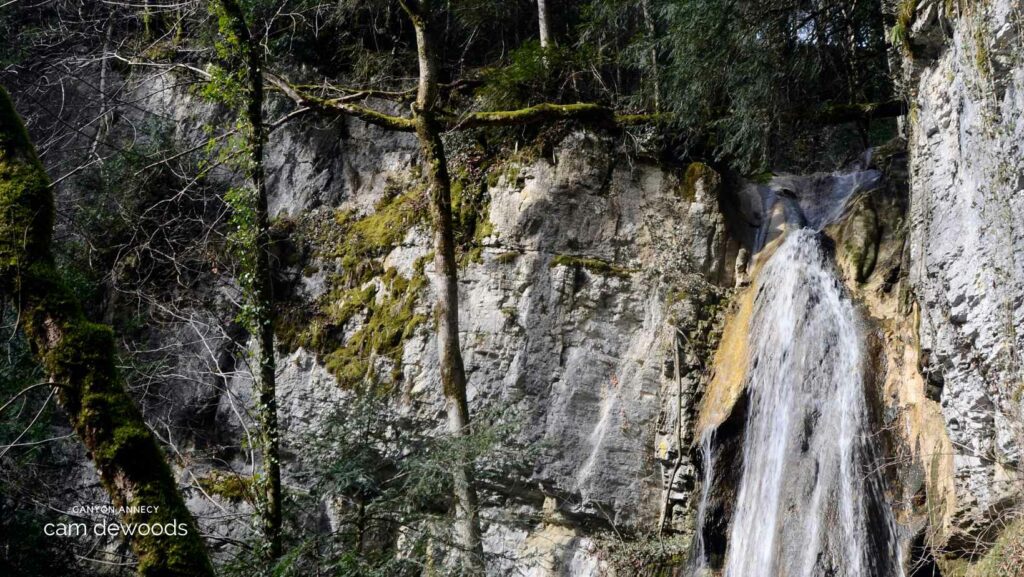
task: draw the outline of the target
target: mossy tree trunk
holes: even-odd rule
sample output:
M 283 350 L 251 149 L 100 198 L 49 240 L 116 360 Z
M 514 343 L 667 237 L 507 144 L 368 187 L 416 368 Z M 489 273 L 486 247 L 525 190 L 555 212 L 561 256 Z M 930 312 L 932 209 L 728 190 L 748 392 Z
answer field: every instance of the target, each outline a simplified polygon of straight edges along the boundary
M 54 212 L 54 201 L 50 183 L 8 94 L 0 87 L 0 290 L 18 306 L 19 322 L 57 392 L 57 398 L 77 436 L 81 439 L 115 507 L 156 507 L 156 513 L 126 513 L 120 516 L 123 524 L 178 524 L 178 536 L 133 535 L 128 541 L 138 560 L 137 574 L 146 577 L 213 577 L 214 571 L 193 517 L 186 507 L 165 456 L 127 391 L 117 370 L 114 337 L 111 327 L 87 321 L 77 295 L 64 283 L 54 263 L 51 246 Z
M 259 368 L 256 383 L 258 398 L 257 417 L 259 421 L 264 474 L 263 484 L 265 490 L 261 500 L 261 516 L 268 557 L 275 559 L 282 555 L 282 495 L 276 389 L 276 366 L 274 340 L 274 301 L 271 262 L 271 244 L 264 159 L 264 148 L 266 137 L 262 114 L 264 99 L 262 60 L 259 45 L 252 36 L 243 10 L 236 0 L 220 0 L 227 19 L 227 32 L 233 35 L 232 43 L 237 49 L 245 67 L 245 117 L 247 125 L 248 175 L 255 194 L 253 205 L 252 234 L 243 236 L 253 241 L 251 259 L 244 259 L 242 275 L 249 275 L 241 284 L 248 294 L 243 296 L 249 303 L 249 330 L 257 338 Z
M 466 377 L 460 349 L 458 307 L 458 265 L 456 260 L 451 201 L 451 185 L 444 145 L 441 136 L 442 126 L 438 119 L 438 70 L 431 23 L 436 19 L 430 0 L 405 0 L 403 4 L 415 28 L 419 63 L 419 82 L 414 111 L 415 130 L 427 167 L 429 183 L 429 194 L 434 233 L 435 264 L 437 279 L 437 297 L 435 308 L 440 373 L 450 432 L 458 438 L 470 435 L 470 415 L 468 406 Z M 485 568 L 478 511 L 479 507 L 473 460 L 464 452 L 458 456 L 453 472 L 456 535 L 462 569 L 474 575 L 482 575 Z

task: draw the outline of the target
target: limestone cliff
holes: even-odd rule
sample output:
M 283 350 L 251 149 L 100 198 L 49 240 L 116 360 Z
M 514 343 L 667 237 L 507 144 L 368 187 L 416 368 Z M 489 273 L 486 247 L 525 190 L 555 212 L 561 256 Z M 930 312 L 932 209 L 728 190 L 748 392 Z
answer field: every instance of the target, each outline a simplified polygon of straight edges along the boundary
M 1002 534 L 1024 498 L 1021 453 L 1024 436 L 1024 366 L 1021 355 L 1024 348 L 1024 263 L 1020 255 L 1024 246 L 1024 45 L 1024 3 L 1014 0 L 983 2 L 918 2 L 909 23 L 909 33 L 901 58 L 903 87 L 912 106 L 907 125 L 910 164 L 910 206 L 907 223 L 908 281 L 919 310 L 920 362 L 930 398 L 939 402 L 953 452 L 952 475 L 955 503 L 936 527 L 935 547 L 954 559 L 974 559 Z
M 517 424 L 509 445 L 532 447 L 524 469 L 506 470 L 496 463 L 497 485 L 483 512 L 486 548 L 494 575 L 599 575 L 611 570 L 608 548 L 618 535 L 649 535 L 662 522 L 685 535 L 690 529 L 697 470 L 692 458 L 693 427 L 723 303 L 732 285 L 736 243 L 730 241 L 721 208 L 722 177 L 702 163 L 674 168 L 635 158 L 614 137 L 598 132 L 570 129 L 547 149 L 529 146 L 487 159 L 454 155 L 457 214 L 466 237 L 460 273 L 461 336 L 473 412 L 513 414 Z M 420 200 L 419 159 L 415 141 L 353 120 L 328 125 L 292 124 L 272 133 L 267 147 L 270 204 L 282 242 L 279 273 L 286 308 L 279 332 L 279 405 L 286 491 L 301 495 L 314 483 L 310 444 L 332 445 L 330 421 L 356 398 L 350 380 L 371 373 L 388 388 L 398 414 L 437 424 L 443 411 L 432 325 L 430 239 Z M 143 396 L 147 414 L 162 424 L 189 457 L 176 461 L 190 504 L 207 532 L 225 539 L 245 540 L 252 507 L 230 481 L 250 475 L 252 454 L 223 447 L 246 447 L 251 428 L 252 387 L 242 352 L 230 350 L 239 330 L 231 322 L 232 279 L 221 276 L 211 279 L 212 306 L 188 308 L 148 337 L 174 351 L 170 378 L 154 382 Z M 218 110 L 165 85 L 166 77 L 154 77 L 137 85 L 141 105 L 174 119 L 179 140 L 195 139 Z M 304 506 L 305 523 L 321 532 L 334 532 L 338 503 L 324 501 Z M 230 556 L 231 546 L 217 546 L 222 558 Z

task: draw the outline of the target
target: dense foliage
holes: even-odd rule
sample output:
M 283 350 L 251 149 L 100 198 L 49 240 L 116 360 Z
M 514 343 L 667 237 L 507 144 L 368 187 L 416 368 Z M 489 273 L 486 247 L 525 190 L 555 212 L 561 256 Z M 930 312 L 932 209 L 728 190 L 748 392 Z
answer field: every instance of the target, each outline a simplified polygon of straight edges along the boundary
M 439 51 L 442 81 L 454 85 L 448 97 L 466 99 L 458 108 L 499 109 L 545 102 L 595 102 L 609 104 L 624 112 L 666 113 L 669 155 L 710 154 L 748 173 L 780 167 L 820 128 L 816 112 L 831 105 L 885 101 L 893 96 L 887 65 L 882 2 L 871 0 L 604 0 L 556 4 L 553 16 L 556 45 L 543 51 L 537 42 L 536 7 L 529 1 L 474 0 L 449 2 Z M 269 70 L 321 87 L 325 96 L 350 95 L 364 89 L 386 91 L 389 98 L 410 101 L 416 70 L 414 31 L 396 1 L 340 2 L 251 0 L 243 3 L 262 42 Z M 11 38 L 27 39 L 41 47 L 26 51 L 24 42 L 8 42 L 0 51 L 8 63 L 6 81 L 42 80 L 41 68 L 52 67 L 73 46 L 76 53 L 95 55 L 114 45 L 120 55 L 151 63 L 182 63 L 204 67 L 215 58 L 217 25 L 204 3 L 196 1 L 146 9 L 70 1 L 49 1 L 42 10 L 13 7 L 0 22 Z M 112 62 L 128 72 L 123 61 Z
M 891 87 L 888 74 L 880 3 L 860 0 L 770 0 L 755 2 L 728 0 L 699 0 L 686 2 L 665 2 L 662 8 L 667 28 L 659 44 L 668 55 L 666 67 L 666 103 L 685 132 L 708 138 L 719 154 L 736 159 L 748 168 L 773 168 L 772 164 L 784 157 L 776 154 L 817 129 L 815 113 L 830 104 L 877 102 L 890 98 Z

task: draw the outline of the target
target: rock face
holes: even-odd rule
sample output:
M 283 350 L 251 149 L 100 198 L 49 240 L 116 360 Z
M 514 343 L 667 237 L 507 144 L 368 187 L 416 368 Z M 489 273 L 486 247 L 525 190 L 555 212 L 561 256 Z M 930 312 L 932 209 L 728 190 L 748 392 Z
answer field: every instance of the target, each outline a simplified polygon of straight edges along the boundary
M 693 470 L 686 453 L 679 463 L 678 420 L 686 432 L 701 378 L 702 351 L 676 337 L 677 329 L 694 341 L 708 338 L 720 292 L 714 281 L 725 280 L 726 231 L 716 197 L 720 182 L 712 171 L 686 177 L 653 166 L 618 164 L 611 140 L 586 132 L 569 134 L 554 150 L 553 159 L 537 159 L 506 170 L 489 190 L 488 221 L 491 227 L 478 260 L 461 271 L 460 296 L 461 342 L 469 380 L 469 400 L 476 412 L 495 406 L 511 408 L 524 420 L 520 440 L 542 448 L 527 482 L 534 488 L 512 508 L 500 507 L 485 511 L 487 549 L 509 559 L 492 568 L 499 574 L 560 575 L 594 575 L 602 565 L 586 527 L 653 530 L 665 505 L 663 477 L 676 473 L 671 503 L 680 513 L 688 509 Z M 432 330 L 420 330 L 405 343 L 401 364 L 407 409 L 425 416 L 443 412 Z M 385 262 L 401 271 L 431 250 L 425 233 L 414 229 Z M 674 378 L 675 346 L 682 348 L 680 379 Z M 428 314 L 431 296 L 419 299 Z
M 497 160 L 489 175 L 478 250 L 466 256 L 460 275 L 460 334 L 473 412 L 500 408 L 521 419 L 515 442 L 542 448 L 513 483 L 526 488 L 484 504 L 486 550 L 497 555 L 489 567 L 495 575 L 596 575 L 608 568 L 597 535 L 610 531 L 650 532 L 663 522 L 686 531 L 696 473 L 690 457 L 694 414 L 721 299 L 732 280 L 725 220 L 719 207 L 722 178 L 703 164 L 677 170 L 632 161 L 617 152 L 615 140 L 595 132 L 569 132 L 546 158 Z M 384 209 L 391 196 L 415 186 L 419 156 L 413 139 L 353 121 L 325 127 L 287 126 L 271 136 L 267 149 L 271 211 L 285 221 L 334 223 L 335 213 L 364 219 Z M 241 354 L 222 353 L 225 329 L 209 338 L 199 334 L 192 351 L 184 347 L 178 361 L 181 373 L 200 377 L 169 384 L 158 397 L 174 399 L 173 406 L 150 405 L 150 413 L 189 413 L 192 407 L 207 406 L 205 428 L 217 431 L 218 443 L 244 445 L 250 430 L 251 383 Z M 324 367 L 325 356 L 300 348 L 279 357 L 278 390 L 285 484 L 293 490 L 306 489 L 313 480 L 301 447 L 324 430 L 336 407 L 353 399 Z M 422 322 L 402 340 L 401 353 L 374 366 L 383 373 L 398 374 L 400 410 L 421 419 L 438 420 L 443 411 L 432 322 Z M 353 264 L 321 250 L 290 264 L 300 302 L 342 307 L 345 294 L 331 284 Z M 382 269 L 407 278 L 432 276 L 430 232 L 421 220 L 405 229 L 385 231 L 402 240 L 379 259 Z M 208 492 L 192 491 L 190 505 L 200 518 L 221 518 L 205 525 L 208 532 L 232 539 L 245 539 L 245 519 L 252 509 Z M 189 136 L 216 111 L 182 105 L 172 91 L 157 85 L 147 106 L 171 112 L 182 138 Z M 308 522 L 316 530 L 333 531 L 332 503 L 319 503 Z M 237 473 L 249 469 L 252 456 L 240 450 L 219 458 Z M 431 319 L 432 290 L 428 282 L 416 297 L 415 314 Z M 340 344 L 350 341 L 365 323 L 356 316 L 342 324 Z M 192 463 L 190 475 L 219 478 L 208 464 Z M 384 296 L 388 292 L 379 275 L 359 281 Z
M 490 219 L 493 229 L 480 263 L 469 266 L 463 275 L 461 305 L 463 348 L 469 379 L 470 402 L 478 405 L 518 403 L 529 419 L 527 438 L 552 448 L 537 464 L 535 477 L 570 513 L 586 513 L 618 525 L 657 518 L 661 476 L 650 459 L 659 416 L 675 399 L 675 385 L 670 383 L 675 326 L 691 332 L 715 288 L 700 276 L 717 277 L 724 266 L 725 231 L 713 190 L 698 185 L 687 202 L 680 179 L 657 168 L 613 166 L 609 142 L 588 133 L 574 133 L 555 149 L 555 162 L 540 160 L 523 167 L 518 182 L 501 181 L 491 192 Z M 436 402 L 435 346 L 428 331 L 408 343 L 402 362 L 412 391 L 424 391 L 423 402 Z
M 693 448 L 697 431 L 720 427 L 716 461 L 730 462 L 742 451 L 748 318 L 754 297 L 739 298 L 736 326 L 722 341 L 717 379 L 731 383 L 699 418 L 725 295 L 757 275 L 758 255 L 789 223 L 782 198 L 808 187 L 823 195 L 837 186 L 834 176 L 777 176 L 771 184 L 727 188 L 717 173 L 700 163 L 679 170 L 627 158 L 607 135 L 578 130 L 565 136 L 550 151 L 491 159 L 473 243 L 460 271 L 460 334 L 473 412 L 503 408 L 522 422 L 510 443 L 540 448 L 508 484 L 517 487 L 484 502 L 485 540 L 492 574 L 587 577 L 606 574 L 610 564 L 600 534 L 655 532 L 662 523 L 684 535 L 693 530 L 692 513 L 701 483 Z M 907 121 L 910 192 L 889 190 L 893 175 L 853 200 L 846 217 L 825 232 L 834 240 L 838 267 L 866 315 L 880 415 L 912 462 L 889 487 L 908 504 L 898 520 L 907 537 L 928 527 L 928 546 L 952 568 L 972 562 L 1005 532 L 1004 517 L 1024 502 L 1024 234 L 1024 1 L 955 2 L 920 1 L 899 72 L 913 110 Z M 153 349 L 169 351 L 168 378 L 138 388 L 148 418 L 195 461 L 178 456 L 179 477 L 206 532 L 237 541 L 250 537 L 251 507 L 219 490 L 217 469 L 249 474 L 259 458 L 245 452 L 252 389 L 231 308 L 234 283 L 223 275 L 208 286 L 214 305 L 186 310 L 149 335 Z M 301 122 L 273 132 L 267 150 L 271 210 L 282 222 L 351 223 L 379 213 L 418 182 L 419 156 L 414 138 L 351 121 L 317 124 Z M 431 316 L 430 236 L 423 221 L 381 220 L 388 250 L 373 256 L 380 269 L 339 291 L 335 279 L 360 263 L 327 251 L 298 251 L 286 268 L 297 303 L 345 310 L 352 291 L 372 288 L 370 301 L 393 298 L 382 276 L 421 277 L 397 354 L 374 358 L 372 369 L 395 378 L 397 412 L 438 423 L 443 413 Z M 353 402 L 324 351 L 294 339 L 278 360 L 285 485 L 298 493 L 311 485 L 313 465 L 301 448 L 312 439 L 330 444 L 327 420 L 335 408 Z M 184 99 L 161 76 L 143 83 L 138 102 L 174 120 L 181 141 L 204 137 L 198 127 L 218 114 L 212 107 Z M 708 556 L 721 563 L 739 468 L 718 471 L 708 485 L 722 487 L 708 510 Z M 335 503 L 310 506 L 306 526 L 325 533 L 336 529 Z M 350 342 L 371 320 L 351 313 L 336 326 L 339 345 Z M 88 470 L 76 482 L 88 485 Z
M 998 0 L 990 2 L 965 3 L 919 2 L 903 64 L 903 81 L 912 105 L 908 124 L 911 179 L 911 195 L 908 227 L 909 279 L 920 310 L 921 369 L 928 382 L 929 396 L 941 402 L 942 413 L 954 452 L 955 505 L 949 518 L 935 527 L 943 536 L 934 544 L 958 557 L 991 541 L 991 528 L 1003 526 L 999 516 L 1024 499 L 1024 479 L 1020 470 L 1024 433 L 1024 257 L 1024 41 L 1021 18 L 1024 1 Z

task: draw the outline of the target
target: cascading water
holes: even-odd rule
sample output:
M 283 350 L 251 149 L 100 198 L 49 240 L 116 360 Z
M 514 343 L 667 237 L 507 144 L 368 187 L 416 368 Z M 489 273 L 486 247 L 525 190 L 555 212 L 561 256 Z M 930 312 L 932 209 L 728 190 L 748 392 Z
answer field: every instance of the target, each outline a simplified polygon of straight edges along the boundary
M 787 181 L 787 191 L 796 197 L 770 199 L 790 203 L 784 210 L 791 228 L 756 278 L 754 308 L 748 337 L 750 362 L 746 381 L 749 401 L 742 451 L 743 467 L 729 534 L 723 577 L 901 577 L 900 553 L 879 473 L 873 471 L 876 459 L 869 428 L 869 414 L 864 388 L 865 355 L 855 309 L 844 293 L 818 231 L 841 213 L 846 201 L 863 183 L 877 181 L 877 172 L 855 172 L 856 178 L 834 180 L 828 194 L 808 194 Z M 698 563 L 704 562 L 701 531 L 708 490 L 705 486 L 694 550 Z M 705 468 L 712 467 L 710 448 L 704 446 Z M 705 471 L 705 484 L 712 477 Z

